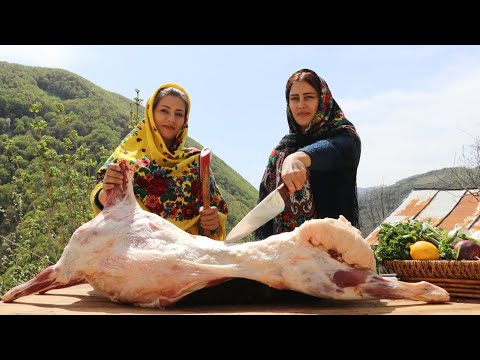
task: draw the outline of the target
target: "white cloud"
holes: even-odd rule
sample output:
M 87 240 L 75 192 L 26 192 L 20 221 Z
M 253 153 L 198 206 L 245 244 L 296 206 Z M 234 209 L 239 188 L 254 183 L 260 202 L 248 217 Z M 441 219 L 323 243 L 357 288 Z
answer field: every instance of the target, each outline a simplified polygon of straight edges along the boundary
M 133 97 L 132 89 L 141 88 L 144 99 L 164 80 L 177 82 L 187 87 L 194 101 L 195 117 L 189 133 L 195 140 L 213 147 L 216 153 L 257 187 L 262 176 L 268 154 L 287 129 L 285 120 L 283 90 L 287 75 L 293 69 L 308 67 L 318 70 L 333 88 L 336 100 L 359 131 L 363 145 L 357 185 L 364 187 L 384 184 L 389 185 L 406 177 L 453 165 L 465 146 L 473 143 L 473 136 L 480 136 L 480 119 L 477 115 L 477 100 L 480 90 L 480 46 L 289 46 L 247 47 L 135 46 L 92 45 L 72 46 L 40 45 L 30 46 L 0 46 L 0 60 L 24 65 L 63 68 L 82 76 L 107 90 Z M 212 125 L 218 127 L 218 132 L 210 131 Z M 226 71 L 229 76 L 218 76 Z M 242 157 L 237 153 L 242 147 Z
M 480 136 L 480 128 L 478 118 L 478 94 L 480 94 L 480 68 L 457 68 L 453 77 L 450 69 L 424 84 L 424 88 L 412 91 L 402 90 L 393 90 L 361 100 L 342 101 L 343 108 L 348 109 L 349 118 L 353 119 L 361 136 L 363 145 L 361 161 L 358 173 L 358 186 L 363 187 L 383 184 L 390 185 L 403 178 L 437 169 L 459 165 L 458 158 L 462 153 L 465 145 L 473 145 L 473 138 Z
M 82 48 L 78 46 L 50 45 L 0 45 L 0 60 L 24 65 L 60 68 L 68 69 L 73 64 L 81 61 Z

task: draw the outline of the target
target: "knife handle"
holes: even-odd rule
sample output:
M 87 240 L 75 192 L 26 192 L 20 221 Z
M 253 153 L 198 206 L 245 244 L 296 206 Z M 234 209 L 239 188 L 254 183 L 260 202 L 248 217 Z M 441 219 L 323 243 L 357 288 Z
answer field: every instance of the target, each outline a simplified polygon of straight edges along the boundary
M 209 187 L 210 179 L 210 168 L 211 152 L 210 148 L 206 147 L 202 149 L 200 156 L 200 174 L 202 186 L 202 204 L 204 209 L 210 208 L 210 191 Z M 207 229 L 203 229 L 204 236 L 211 237 L 211 231 Z
M 288 189 L 283 182 L 277 189 L 279 193 L 285 202 L 286 203 L 289 198 L 290 195 Z
M 284 183 L 282 183 L 277 189 L 284 201 L 286 202 L 290 195 L 287 187 L 286 187 Z M 308 181 L 310 174 L 310 172 L 308 168 L 306 172 L 307 180 Z

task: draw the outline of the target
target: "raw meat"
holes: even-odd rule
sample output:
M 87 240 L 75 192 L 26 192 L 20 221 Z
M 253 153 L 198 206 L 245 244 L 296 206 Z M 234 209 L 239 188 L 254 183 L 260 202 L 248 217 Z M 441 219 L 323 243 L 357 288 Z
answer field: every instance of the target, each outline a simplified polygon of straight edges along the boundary
M 291 232 L 272 236 L 262 241 L 228 245 L 206 237 L 190 235 L 155 214 L 142 210 L 136 201 L 132 185 L 133 171 L 122 161 L 121 166 L 124 173 L 124 183 L 108 191 L 104 210 L 92 220 L 79 227 L 72 236 L 59 261 L 46 269 L 29 281 L 13 288 L 3 295 L 3 302 L 11 302 L 20 297 L 57 288 L 67 287 L 86 281 L 98 292 L 115 302 L 145 307 L 167 307 L 196 290 L 215 285 L 233 278 L 243 278 L 255 280 L 277 289 L 290 289 L 317 297 L 348 300 L 359 299 L 409 299 L 435 303 L 449 301 L 448 291 L 427 282 L 407 283 L 380 277 L 375 274 L 375 261 L 373 253 L 358 229 L 354 228 L 345 218 L 310 220 Z

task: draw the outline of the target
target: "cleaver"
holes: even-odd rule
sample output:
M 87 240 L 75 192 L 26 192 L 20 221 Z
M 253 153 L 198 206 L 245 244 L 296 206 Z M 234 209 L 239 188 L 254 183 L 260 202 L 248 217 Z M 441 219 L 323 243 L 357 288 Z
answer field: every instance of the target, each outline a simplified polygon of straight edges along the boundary
M 257 229 L 282 212 L 285 208 L 286 199 L 289 197 L 288 189 L 283 183 L 266 197 L 254 208 L 229 232 L 224 241 L 226 243 L 234 243 L 236 242 Z

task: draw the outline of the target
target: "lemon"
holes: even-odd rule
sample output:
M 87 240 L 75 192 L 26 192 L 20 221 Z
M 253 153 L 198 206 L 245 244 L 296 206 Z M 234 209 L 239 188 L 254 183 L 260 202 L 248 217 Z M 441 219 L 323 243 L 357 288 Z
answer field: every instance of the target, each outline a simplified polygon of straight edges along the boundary
M 440 260 L 440 253 L 435 245 L 427 241 L 418 241 L 410 246 L 410 255 L 413 260 Z

